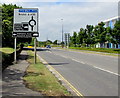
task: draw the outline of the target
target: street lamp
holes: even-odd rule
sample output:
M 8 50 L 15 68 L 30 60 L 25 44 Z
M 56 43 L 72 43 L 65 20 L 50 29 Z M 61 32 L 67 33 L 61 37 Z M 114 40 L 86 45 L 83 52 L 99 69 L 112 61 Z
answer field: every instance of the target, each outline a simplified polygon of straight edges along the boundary
M 62 45 L 62 49 L 64 47 L 63 44 L 63 19 L 61 19 L 62 23 L 62 44 L 61 42 Z

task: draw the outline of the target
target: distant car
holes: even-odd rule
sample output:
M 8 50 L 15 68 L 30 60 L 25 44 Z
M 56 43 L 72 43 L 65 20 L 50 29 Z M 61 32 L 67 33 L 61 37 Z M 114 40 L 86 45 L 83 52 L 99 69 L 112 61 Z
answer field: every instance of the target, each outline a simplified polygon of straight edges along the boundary
M 49 45 L 47 45 L 46 48 L 51 48 L 51 46 Z
M 28 48 L 33 48 L 33 46 L 29 45 L 28 44 Z

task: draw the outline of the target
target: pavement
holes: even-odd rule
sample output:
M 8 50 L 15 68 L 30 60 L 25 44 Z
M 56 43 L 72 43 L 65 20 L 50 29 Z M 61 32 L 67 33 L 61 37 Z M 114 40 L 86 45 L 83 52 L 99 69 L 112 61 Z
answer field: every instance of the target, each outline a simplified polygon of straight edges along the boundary
M 1 98 L 5 98 L 9 96 L 10 97 L 14 96 L 14 97 L 18 96 L 17 98 L 21 96 L 23 96 L 20 98 L 23 98 L 25 96 L 29 96 L 28 98 L 30 98 L 30 96 L 36 97 L 36 96 L 40 96 L 39 97 L 43 95 L 39 92 L 33 91 L 30 89 L 26 88 L 24 84 L 23 77 L 25 74 L 25 72 L 27 68 L 29 65 L 29 64 L 26 60 L 28 56 L 26 51 L 22 51 L 17 61 L 17 64 L 12 65 L 10 66 L 6 69 L 4 71 L 2 74 L 2 95 L 3 97 Z

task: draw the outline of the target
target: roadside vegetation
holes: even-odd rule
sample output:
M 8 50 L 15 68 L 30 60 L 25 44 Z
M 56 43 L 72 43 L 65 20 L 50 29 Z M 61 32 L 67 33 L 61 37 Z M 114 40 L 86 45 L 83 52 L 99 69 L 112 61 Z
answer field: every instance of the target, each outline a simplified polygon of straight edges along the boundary
M 2 47 L 4 48 L 0 48 L 0 51 L 5 53 L 8 54 L 15 52 L 14 51 L 14 49 L 9 47 Z
M 105 27 L 105 24 L 102 22 L 95 26 L 91 25 L 86 25 L 86 26 L 85 30 L 84 28 L 80 28 L 80 31 L 78 32 L 73 32 L 73 36 L 70 37 L 70 44 L 68 44 L 72 47 L 91 47 L 95 48 L 97 44 L 98 45 L 99 43 L 100 47 L 100 48 L 104 48 L 108 47 L 108 43 L 113 43 L 115 46 L 115 43 L 117 48 L 119 43 L 120 44 L 120 21 L 117 21 L 114 26 L 114 28 L 109 27 Z
M 1 55 L 2 59 L 1 58 L 2 62 L 2 66 L 1 64 L 2 68 L 1 66 L 3 72 L 5 68 L 6 69 L 9 65 L 13 64 L 14 58 L 14 49 L 12 48 L 6 47 L 2 47 L 4 48 L 0 48 L 0 52 L 2 56 Z M 19 48 L 18 48 L 16 52 L 16 56 L 18 57 L 22 50 L 22 47 L 21 47 Z
M 28 51 L 29 57 L 27 61 L 31 64 L 30 65 L 27 70 L 26 73 L 25 77 L 24 75 L 24 80 L 27 87 L 33 90 L 40 92 L 44 95 L 49 96 L 69 96 L 71 95 L 64 86 L 63 86 L 59 83 L 57 78 L 45 67 L 46 66 L 42 64 L 38 58 L 37 59 L 37 64 L 33 64 L 34 62 L 34 53 L 32 51 Z
M 18 7 L 15 3 L 14 5 L 12 4 L 1 4 L 0 8 L 2 9 L 1 12 L 2 10 L 2 15 L 0 15 L 2 28 L 0 28 L 0 37 L 2 40 L 1 47 L 3 48 L 0 48 L 0 52 L 2 56 L 1 55 L 2 63 L 1 68 L 4 69 L 8 67 L 14 60 L 14 52 L 13 54 L 14 50 L 13 48 L 14 46 L 14 37 L 12 35 L 13 29 L 13 25 L 14 9 L 17 8 L 23 8 L 19 6 Z M 25 43 L 28 42 L 29 44 L 32 40 L 32 38 L 23 38 L 25 39 L 21 38 L 17 38 L 17 56 L 19 55 L 22 49 L 20 46 Z
M 14 56 L 13 55 L 14 49 L 12 48 L 6 47 L 2 47 L 4 48 L 0 48 L 1 55 L 2 59 L 1 57 L 2 63 L 2 67 L 1 65 L 2 71 L 6 68 L 8 67 L 8 65 L 12 64 L 12 62 L 14 58 L 13 59 Z
M 104 48 L 91 48 L 87 47 L 89 48 L 83 47 L 85 48 L 79 47 L 72 47 L 68 48 L 71 49 L 84 50 L 93 51 L 100 52 L 113 53 L 120 54 L 120 49 L 116 49 Z

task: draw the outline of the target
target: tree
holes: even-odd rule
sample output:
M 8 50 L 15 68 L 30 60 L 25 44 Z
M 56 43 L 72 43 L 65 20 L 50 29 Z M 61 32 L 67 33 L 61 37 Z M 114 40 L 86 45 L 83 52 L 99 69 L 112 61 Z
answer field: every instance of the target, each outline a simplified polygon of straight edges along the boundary
M 77 33 L 75 32 L 74 31 L 72 41 L 76 48 L 77 40 Z
M 116 22 L 113 29 L 113 39 L 115 39 L 116 44 L 120 44 L 120 20 Z
M 94 29 L 93 25 L 87 25 L 86 28 L 86 32 L 87 36 L 86 41 L 87 46 L 92 45 L 90 44 L 94 44 L 94 36 L 93 29 Z
M 20 8 L 15 5 L 9 4 L 10 5 L 3 4 L 2 7 L 2 44 L 4 48 L 4 46 L 13 47 L 14 41 L 13 37 L 12 37 L 13 23 L 13 14 L 14 10 L 13 12 L 14 8 Z
M 106 27 L 105 32 L 106 30 L 106 41 L 108 42 L 115 43 L 115 41 L 113 37 L 113 31 L 110 27 Z
M 77 38 L 79 46 L 83 43 L 84 39 L 84 29 L 82 28 L 80 28 L 80 32 L 78 32 L 78 37 Z
M 56 39 L 53 43 L 53 44 L 57 45 L 57 41 Z
M 95 43 L 98 43 L 99 42 L 102 48 L 103 46 L 104 48 L 104 45 L 106 41 L 106 30 L 104 26 L 105 25 L 102 21 L 100 24 L 99 22 L 97 26 L 95 26 L 94 31 L 94 35 Z
M 8 4 L 10 5 L 3 4 L 2 7 L 2 46 L 5 47 L 14 47 L 14 38 L 12 37 L 13 27 L 13 23 L 14 9 L 17 8 L 23 8 L 21 7 L 20 7 L 15 4 L 16 5 Z M 27 42 L 30 43 L 31 39 L 32 38 L 21 38 L 17 39 L 17 44 L 23 43 Z
M 46 43 L 48 44 L 52 44 L 52 41 L 51 40 L 47 40 Z

